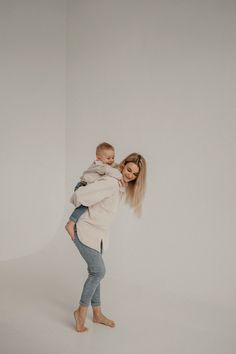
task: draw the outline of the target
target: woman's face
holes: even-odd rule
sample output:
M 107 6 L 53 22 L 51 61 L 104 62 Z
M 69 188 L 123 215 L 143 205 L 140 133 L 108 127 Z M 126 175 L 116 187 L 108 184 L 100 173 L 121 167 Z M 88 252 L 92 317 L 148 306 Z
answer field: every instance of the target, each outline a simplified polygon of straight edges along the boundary
M 135 180 L 137 177 L 139 172 L 139 168 L 136 164 L 132 162 L 128 162 L 124 167 L 122 171 L 123 178 L 124 182 L 128 183 L 129 182 Z

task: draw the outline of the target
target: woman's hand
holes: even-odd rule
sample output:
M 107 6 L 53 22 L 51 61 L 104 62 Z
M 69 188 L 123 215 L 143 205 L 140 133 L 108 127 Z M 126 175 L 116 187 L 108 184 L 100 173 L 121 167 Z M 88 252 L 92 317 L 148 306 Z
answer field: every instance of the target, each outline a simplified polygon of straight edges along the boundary
M 128 185 L 128 183 L 123 180 L 123 178 L 119 180 L 119 182 L 121 186 L 126 188 Z

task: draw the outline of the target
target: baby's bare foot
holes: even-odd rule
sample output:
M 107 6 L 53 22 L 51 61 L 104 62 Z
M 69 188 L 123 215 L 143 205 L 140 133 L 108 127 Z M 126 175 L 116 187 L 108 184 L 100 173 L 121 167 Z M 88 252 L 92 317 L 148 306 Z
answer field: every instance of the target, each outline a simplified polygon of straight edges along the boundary
M 88 328 L 84 326 L 84 320 L 79 316 L 79 312 L 77 309 L 75 312 L 74 310 L 74 315 L 76 323 L 76 330 L 79 332 L 84 332 L 88 330 Z
M 114 327 L 115 327 L 115 322 L 109 319 L 102 314 L 96 315 L 95 313 L 93 316 L 93 322 L 103 324 L 107 326 Z
M 74 227 L 75 223 L 72 221 L 68 221 L 66 225 L 65 226 L 66 231 L 67 231 L 73 241 L 75 239 L 74 232 Z

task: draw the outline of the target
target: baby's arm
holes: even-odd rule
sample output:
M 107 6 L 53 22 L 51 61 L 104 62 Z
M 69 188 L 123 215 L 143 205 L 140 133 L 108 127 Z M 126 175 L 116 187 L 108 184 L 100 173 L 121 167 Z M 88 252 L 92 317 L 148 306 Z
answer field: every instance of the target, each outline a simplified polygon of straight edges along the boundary
M 122 176 L 120 172 L 117 168 L 111 166 L 103 163 L 100 161 L 96 161 L 96 165 L 95 163 L 87 169 L 84 173 L 82 177 L 82 179 L 88 183 L 91 183 L 98 179 L 98 177 L 107 175 L 119 180 L 123 179 L 122 178 Z
M 122 178 L 122 175 L 120 171 L 118 169 L 108 165 L 105 165 L 105 175 L 107 175 L 119 180 L 123 179 Z
M 122 176 L 120 171 L 116 167 L 105 164 L 99 161 L 100 162 L 96 162 L 98 163 L 94 165 L 89 168 L 86 172 L 86 173 L 93 172 L 91 173 L 96 173 L 100 175 L 106 175 L 110 176 L 119 180 L 122 179 Z M 118 168 L 118 165 L 114 165 L 117 166 Z
M 105 171 L 106 165 L 104 164 L 100 161 L 96 161 L 86 170 L 84 171 L 82 177 L 81 175 L 81 180 L 85 181 L 87 183 L 92 183 L 96 181 L 100 176 L 104 176 L 105 175 Z

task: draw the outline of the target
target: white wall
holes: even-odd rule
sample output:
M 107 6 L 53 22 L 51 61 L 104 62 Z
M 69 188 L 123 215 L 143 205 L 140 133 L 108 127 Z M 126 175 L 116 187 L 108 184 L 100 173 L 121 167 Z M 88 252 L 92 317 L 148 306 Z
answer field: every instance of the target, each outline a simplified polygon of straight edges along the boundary
M 65 204 L 65 152 L 66 156 L 66 201 L 82 172 L 94 158 L 95 146 L 102 141 L 108 141 L 116 146 L 117 162 L 130 152 L 138 151 L 146 157 L 148 164 L 148 185 L 143 218 L 138 222 L 128 208 L 122 207 L 111 232 L 110 250 L 104 255 L 108 270 L 108 277 L 137 286 L 139 297 L 142 287 L 149 289 L 152 298 L 159 292 L 235 308 L 235 157 L 235 109 L 233 95 L 235 88 L 235 69 L 233 62 L 235 55 L 235 1 L 170 1 L 100 0 L 68 1 L 67 34 L 66 29 L 66 2 L 53 0 L 33 1 L 2 1 L 0 6 L 2 42 L 1 47 L 1 156 L 1 189 L 0 258 L 4 260 L 26 255 L 41 249 L 52 239 L 61 223 Z M 67 204 L 67 214 L 73 208 Z M 67 118 L 65 146 L 65 119 Z
M 0 136 L 1 176 L 0 188 L 1 200 L 0 235 L 0 259 L 4 260 L 26 255 L 41 249 L 54 236 L 63 215 L 65 191 L 65 60 L 66 7 L 64 0 L 44 0 L 40 1 L 20 0 L 0 0 L 1 64 L 1 121 Z
M 144 1 L 128 0 L 74 1 L 69 2 L 68 25 L 68 72 L 67 191 L 68 197 L 81 172 L 93 159 L 96 145 L 103 140 L 113 143 L 116 148 L 118 161 L 132 151 L 138 151 L 146 157 L 148 162 L 148 188 L 142 221 L 137 221 L 125 207 L 118 216 L 112 232 L 110 249 L 105 256 L 112 278 L 148 287 L 151 294 L 166 292 L 200 301 L 221 304 L 225 306 L 235 306 L 235 165 L 235 109 L 233 93 L 235 86 L 235 68 L 233 60 L 235 56 L 235 1 Z

